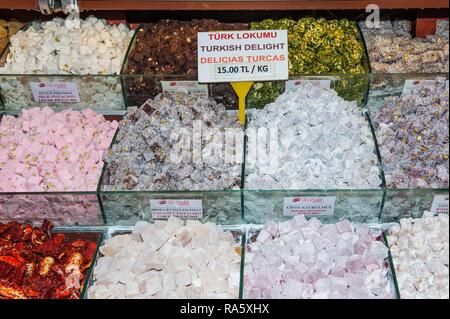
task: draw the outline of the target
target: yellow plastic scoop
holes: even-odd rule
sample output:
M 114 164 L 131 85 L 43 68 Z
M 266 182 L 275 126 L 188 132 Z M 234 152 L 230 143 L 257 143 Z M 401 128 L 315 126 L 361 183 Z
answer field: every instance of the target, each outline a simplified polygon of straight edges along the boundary
M 239 101 L 239 120 L 242 125 L 245 125 L 245 115 L 246 101 L 246 97 L 248 93 L 254 82 L 233 82 L 229 83 L 231 84 L 238 97 Z

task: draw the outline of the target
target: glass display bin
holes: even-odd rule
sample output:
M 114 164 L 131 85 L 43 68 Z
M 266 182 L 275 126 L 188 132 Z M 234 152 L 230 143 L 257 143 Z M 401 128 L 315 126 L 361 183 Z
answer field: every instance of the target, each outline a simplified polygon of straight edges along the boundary
M 100 186 L 101 168 L 98 171 L 98 177 L 94 177 L 94 186 L 87 191 L 83 190 L 64 190 L 60 189 L 56 192 L 53 184 L 53 190 L 45 191 L 15 191 L 12 187 L 18 187 L 18 185 L 11 185 L 10 189 L 4 187 L 5 191 L 0 192 L 0 222 L 5 223 L 14 220 L 21 223 L 31 223 L 39 226 L 47 219 L 56 226 L 65 227 L 88 226 L 95 226 L 97 227 L 105 225 L 106 221 L 103 211 L 98 190 Z M 6 111 L 0 114 L 0 122 L 5 115 L 9 115 L 11 113 Z M 41 161 L 42 169 L 50 170 L 45 164 L 46 163 Z M 50 172 L 46 173 L 40 172 L 42 179 Z M 10 168 L 7 173 L 11 174 L 13 172 Z M 2 162 L 2 167 L 8 162 Z M 94 168 L 89 172 L 94 174 Z M 41 145 L 40 148 L 46 147 L 46 145 Z M 5 172 L 0 169 L 0 174 Z M 52 182 L 47 181 L 49 186 Z M 15 164 L 19 164 L 16 160 Z M 62 187 L 61 183 L 58 187 Z
M 381 222 L 392 222 L 404 217 L 411 217 L 416 218 L 422 214 L 424 210 L 430 211 L 434 200 L 436 196 L 448 195 L 448 73 L 446 74 L 370 74 L 370 88 L 366 108 L 372 123 L 385 179 L 385 191 L 381 216 Z M 396 135 L 390 134 L 386 127 L 391 127 L 399 131 Z
M 1 109 L 10 114 L 16 114 L 23 108 L 50 106 L 56 110 L 70 108 L 80 110 L 88 107 L 104 114 L 124 114 L 127 106 L 123 88 L 122 78 L 120 76 L 120 69 L 114 74 L 73 74 L 66 63 L 63 70 L 59 70 L 57 74 L 47 74 L 35 71 L 29 74 L 15 74 L 8 71 L 8 74 L 0 74 L 0 91 Z M 10 50 L 11 42 L 2 52 L 0 60 L 2 67 L 12 56 Z M 25 25 L 20 31 L 26 32 L 30 28 L 40 29 L 40 21 L 36 20 Z M 123 65 L 127 54 L 124 54 L 119 66 Z M 41 55 L 50 54 L 43 51 L 38 53 Z M 125 47 L 129 48 L 131 41 Z
M 380 222 L 383 223 L 399 222 L 400 218 L 420 218 L 425 210 L 435 213 L 440 211 L 439 207 L 445 211 L 445 206 L 448 213 L 448 202 L 449 189 L 388 189 L 384 191 L 383 205 L 380 216 Z
M 229 225 L 241 224 L 242 208 L 241 194 L 240 190 L 242 182 L 242 159 L 235 164 L 231 162 L 229 169 L 235 171 L 236 175 L 231 174 L 229 178 L 234 178 L 233 189 L 218 189 L 217 185 L 220 180 L 216 180 L 212 189 L 198 190 L 185 189 L 180 183 L 188 176 L 176 177 L 172 169 L 165 173 L 172 182 L 176 182 L 181 189 L 180 191 L 172 190 L 164 184 L 159 185 L 160 189 L 152 189 L 145 185 L 156 185 L 158 179 L 154 171 L 145 174 L 148 181 L 140 180 L 144 184 L 132 185 L 127 182 L 128 176 L 133 175 L 134 170 L 146 170 L 143 166 L 147 161 L 141 153 L 148 152 L 158 154 L 158 149 L 149 149 L 145 151 L 134 145 L 128 145 L 124 131 L 130 133 L 134 126 L 141 124 L 150 117 L 142 115 L 145 119 L 134 122 L 134 117 L 124 119 L 119 126 L 117 133 L 108 153 L 109 163 L 108 159 L 103 171 L 99 188 L 102 205 L 108 225 L 120 225 L 131 226 L 140 220 L 153 221 L 157 215 L 152 209 L 152 203 L 171 200 L 191 202 L 195 200 L 198 209 L 194 215 L 196 219 L 214 222 L 218 224 Z M 178 170 L 190 169 L 193 174 L 195 164 L 191 161 L 177 164 L 172 163 L 168 151 L 160 149 L 165 155 L 161 163 L 152 157 L 148 162 L 154 161 L 158 167 L 176 166 Z M 238 128 L 242 133 L 233 140 L 233 147 L 243 147 L 243 131 Z M 163 138 L 158 142 L 159 147 L 170 141 L 164 137 L 164 129 L 156 133 L 155 138 Z M 123 157 L 119 159 L 115 156 L 123 156 L 134 151 L 136 157 L 132 160 L 128 157 L 126 162 Z M 237 112 L 233 110 L 224 110 L 231 119 L 237 119 Z M 193 121 L 180 126 L 187 128 L 191 135 Z M 201 99 L 211 98 L 210 92 L 206 96 L 201 92 Z M 161 84 L 160 79 L 150 78 L 156 83 Z M 189 157 L 194 153 L 189 144 Z M 236 150 L 233 156 L 239 156 L 238 148 Z M 201 127 L 201 135 L 207 127 Z M 144 139 L 140 135 L 136 139 Z M 139 134 L 145 129 L 139 129 Z M 128 152 L 123 148 L 129 148 Z M 180 109 L 182 115 L 184 110 Z M 130 130 L 126 128 L 129 124 Z M 201 136 L 203 140 L 207 137 Z M 218 173 L 223 174 L 223 170 Z M 135 187 L 140 187 L 136 191 Z
M 219 224 L 233 225 L 242 223 L 254 223 L 258 220 L 277 219 L 283 212 L 283 199 L 289 197 L 336 197 L 334 215 L 345 218 L 355 218 L 355 221 L 371 223 L 396 221 L 400 217 L 410 211 L 413 216 L 430 209 L 435 195 L 447 194 L 449 189 L 444 187 L 433 189 L 388 189 L 384 179 L 383 157 L 380 152 L 372 116 L 382 105 L 373 101 L 373 97 L 380 92 L 388 91 L 383 93 L 384 99 L 398 96 L 401 87 L 405 82 L 418 78 L 431 79 L 437 77 L 430 75 L 378 75 L 354 75 L 324 76 L 295 76 L 287 82 L 279 81 L 279 87 L 295 87 L 308 82 L 314 85 L 336 88 L 349 81 L 347 77 L 356 78 L 362 83 L 370 83 L 370 90 L 361 90 L 360 94 L 366 102 L 358 104 L 370 130 L 375 144 L 375 150 L 381 183 L 379 189 L 339 189 L 335 188 L 325 189 L 288 189 L 284 190 L 268 189 L 259 190 L 244 185 L 250 168 L 248 161 L 248 139 L 245 140 L 246 157 L 242 165 L 241 187 L 245 191 L 235 190 L 189 191 L 184 192 L 147 190 L 142 191 L 116 190 L 110 184 L 108 168 L 104 167 L 97 191 L 89 193 L 6 193 L 2 194 L 2 204 L 5 209 L 3 215 L 6 219 L 14 217 L 14 209 L 22 212 L 20 216 L 25 222 L 29 219 L 24 212 L 34 207 L 41 213 L 32 216 L 47 216 L 44 210 L 57 211 L 56 206 L 65 206 L 63 216 L 67 217 L 70 225 L 133 225 L 139 220 L 152 220 L 150 200 L 174 200 L 198 199 L 202 201 L 203 214 L 200 220 L 213 221 Z M 163 81 L 195 81 L 193 77 L 179 77 L 175 80 L 171 77 L 147 77 L 145 81 L 152 81 L 162 89 Z M 79 217 L 74 214 L 71 218 L 70 207 L 83 206 L 85 211 L 96 218 Z M 393 94 L 388 85 L 381 89 L 376 85 L 383 79 L 388 83 L 395 83 L 397 93 Z M 209 89 L 206 95 L 200 95 L 217 101 L 217 96 Z M 185 87 L 177 86 L 173 90 L 187 91 Z M 255 105 L 247 104 L 248 110 L 254 109 Z M 63 224 L 64 217 L 58 221 Z
M 319 242 L 322 243 L 324 251 L 331 252 L 326 243 L 328 227 L 336 227 L 341 223 L 349 221 L 353 233 L 361 235 L 360 229 L 368 229 L 373 237 L 373 241 L 381 241 L 386 247 L 390 247 L 385 234 L 389 225 L 380 224 L 377 216 L 379 211 L 367 211 L 361 210 L 361 214 L 350 214 L 340 215 L 336 207 L 334 215 L 305 215 L 304 220 L 291 216 L 287 216 L 281 211 L 274 213 L 267 219 L 263 216 L 255 217 L 252 224 L 247 225 L 245 233 L 245 244 L 243 252 L 243 281 L 244 285 L 242 297 L 251 299 L 260 298 L 256 292 L 264 289 L 264 282 L 270 282 L 270 278 L 264 278 L 265 274 L 259 270 L 262 262 L 257 256 L 269 254 L 270 250 L 266 245 L 271 243 L 271 237 L 275 246 L 283 242 L 279 248 L 280 252 L 276 252 L 279 256 L 283 255 L 283 246 L 286 245 L 293 252 L 295 244 L 301 247 L 306 243 L 300 239 L 297 243 L 289 234 L 299 232 L 305 236 L 313 236 L 303 228 L 315 219 L 313 227 L 324 227 L 320 230 L 315 230 L 323 236 L 318 243 L 310 239 L 316 250 L 321 251 Z M 387 293 L 381 298 L 386 299 L 399 299 L 400 295 L 394 266 L 390 252 L 388 250 L 384 258 L 386 270 L 382 280 Z M 273 280 L 273 288 L 268 296 L 267 291 L 262 293 L 264 298 L 293 298 L 298 299 L 311 298 L 305 287 L 297 288 L 296 298 L 292 295 L 294 291 L 289 289 L 291 295 L 276 295 L 281 293 L 279 285 Z M 292 282 L 298 276 L 308 276 L 309 266 L 306 274 L 302 275 L 302 269 L 296 268 L 288 270 L 281 269 L 280 273 L 286 271 L 283 276 Z M 370 194 L 375 195 L 379 190 L 360 194 L 361 198 L 365 197 L 370 200 Z M 372 288 L 367 281 L 361 284 L 368 289 Z M 287 241 L 290 237 L 295 242 L 294 246 Z M 272 235 L 267 242 L 265 234 Z M 337 287 L 332 293 L 340 294 Z M 303 264 L 303 258 L 301 254 L 299 264 Z M 320 279 L 328 276 L 318 275 Z M 311 278 L 302 283 L 308 283 Z M 295 239 L 303 236 L 296 235 Z M 274 237 L 274 232 L 279 233 Z M 330 274 L 331 278 L 336 275 Z M 288 191 L 284 194 L 290 195 Z M 333 272 L 338 270 L 333 268 Z M 297 250 L 296 255 L 300 253 Z M 261 233 L 262 237 L 258 238 Z
M 245 240 L 245 228 L 241 225 L 224 225 L 219 227 L 225 232 L 231 232 L 233 239 L 233 246 L 236 252 L 240 255 L 239 270 L 240 271 L 239 288 L 234 298 L 235 299 L 242 298 L 243 288 L 242 276 L 243 270 L 243 251 Z M 91 290 L 98 282 L 98 275 L 102 275 L 96 272 L 98 263 L 104 256 L 101 252 L 97 252 L 94 265 L 93 266 L 93 271 L 89 271 L 89 277 L 86 282 L 87 285 L 83 291 L 83 299 L 95 299 L 95 296 Z M 112 226 L 107 229 L 104 237 L 100 245 L 100 247 L 104 246 L 106 241 L 116 236 L 127 235 L 131 235 L 134 227 L 128 226 Z M 145 297 L 134 296 L 133 298 L 149 298 L 149 296 Z M 154 223 L 156 220 L 150 220 L 150 223 Z M 213 221 L 211 220 L 204 220 L 204 222 Z M 163 221 L 167 219 L 159 219 L 159 221 Z M 136 256 L 130 257 L 131 259 L 136 258 Z M 115 257 L 105 257 L 110 259 Z M 159 271 L 155 271 L 155 273 L 159 273 Z

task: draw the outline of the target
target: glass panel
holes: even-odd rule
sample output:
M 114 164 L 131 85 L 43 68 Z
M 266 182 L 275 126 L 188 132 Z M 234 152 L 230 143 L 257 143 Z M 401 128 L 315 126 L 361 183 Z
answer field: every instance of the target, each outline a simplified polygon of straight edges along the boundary
M 133 226 L 138 220 L 154 221 L 151 211 L 150 200 L 202 200 L 203 217 L 197 219 L 204 221 L 208 221 L 224 225 L 236 225 L 242 223 L 241 214 L 241 191 L 215 191 L 193 192 L 145 192 L 102 192 L 101 198 L 107 225 Z
M 269 221 L 281 221 L 293 218 L 284 214 L 284 202 L 285 198 L 294 197 L 336 197 L 335 207 L 332 215 L 324 216 L 314 215 L 324 222 L 330 223 L 345 219 L 358 223 L 379 223 L 379 217 L 383 195 L 383 190 L 307 190 L 296 190 L 273 191 L 244 191 L 244 222 L 254 224 L 263 224 Z
M 104 225 L 104 221 L 97 193 L 4 193 L 0 193 L 0 222 L 8 222 L 13 220 L 22 223 L 42 224 L 45 219 L 49 220 L 56 226 L 99 226 Z
M 165 191 L 158 191 L 154 189 L 144 189 L 141 185 L 158 185 L 153 176 L 147 175 L 151 182 L 141 179 L 142 183 L 134 186 L 142 188 L 141 190 L 127 190 L 123 181 L 134 173 L 124 173 L 130 163 L 121 162 L 125 157 L 114 157 L 115 151 L 124 154 L 131 152 L 140 153 L 143 147 L 149 143 L 143 136 L 139 142 L 135 141 L 125 150 L 118 145 L 119 139 L 125 139 L 124 135 L 127 131 L 124 125 L 119 125 L 120 127 L 108 155 L 109 159 L 102 175 L 101 184 L 101 198 L 107 225 L 133 225 L 140 220 L 153 220 L 150 208 L 150 200 L 180 200 L 197 199 L 202 201 L 203 217 L 198 218 L 203 221 L 210 221 L 227 225 L 241 223 L 241 192 L 237 190 L 223 190 L 214 188 L 206 191 L 176 191 L 169 189 L 174 186 L 166 186 L 158 184 Z M 240 185 L 242 184 L 242 164 L 225 164 L 230 170 L 236 168 Z M 162 163 L 153 159 L 150 160 L 158 167 L 170 165 L 170 156 L 165 156 Z M 158 145 L 166 145 L 169 140 L 162 130 L 155 133 L 161 140 Z M 143 164 L 147 163 L 145 159 L 141 159 L 136 154 L 137 164 L 133 164 L 133 169 L 141 169 Z M 230 111 L 229 117 L 237 119 L 236 111 Z M 178 169 L 193 165 L 189 163 L 181 163 Z M 180 180 L 177 185 L 181 190 L 185 187 L 180 182 L 182 177 L 176 177 Z M 129 122 L 135 120 L 126 118 L 123 123 L 132 126 Z M 192 131 L 192 123 L 187 122 L 186 127 Z M 137 121 L 136 125 L 146 125 L 144 121 Z M 160 79 L 151 77 L 152 81 L 159 83 Z M 175 177 L 171 177 L 171 181 L 175 181 Z M 213 180 L 220 181 L 220 178 Z M 153 150 L 156 154 L 158 150 Z
M 386 223 L 399 222 L 401 218 L 420 218 L 425 210 L 430 211 L 432 207 L 433 201 L 436 195 L 449 195 L 448 189 L 395 189 L 397 190 L 390 189 L 385 191 L 385 196 L 380 218 L 380 223 Z
M 84 75 L 86 76 L 70 75 L 0 75 L 0 94 L 4 110 L 11 114 L 17 113 L 24 108 L 51 106 L 54 109 L 79 109 L 92 108 L 100 113 L 111 114 L 123 114 L 126 109 L 121 77 L 116 75 L 104 76 Z M 32 85 L 36 95 L 40 92 L 36 87 L 41 87 L 44 89 L 50 85 L 58 85 L 63 82 L 66 87 L 70 87 L 70 90 L 63 91 L 73 94 L 71 97 L 76 99 L 76 94 L 79 94 L 79 102 L 61 102 L 61 96 L 47 95 L 47 99 L 33 95 Z

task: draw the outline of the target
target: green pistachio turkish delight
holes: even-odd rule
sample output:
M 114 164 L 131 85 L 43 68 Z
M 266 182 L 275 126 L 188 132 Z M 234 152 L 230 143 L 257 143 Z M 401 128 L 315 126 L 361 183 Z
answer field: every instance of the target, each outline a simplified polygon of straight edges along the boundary
M 365 51 L 357 24 L 346 19 L 336 20 L 328 20 L 321 18 L 306 17 L 298 20 L 286 19 L 275 20 L 267 19 L 260 22 L 253 22 L 250 27 L 255 30 L 288 29 L 289 75 L 296 75 L 354 74 L 367 73 L 367 60 Z M 275 100 L 278 95 L 283 92 L 282 85 L 272 82 L 256 83 L 247 98 L 249 107 L 262 107 L 266 104 Z M 347 100 L 357 100 L 361 101 L 364 96 L 364 83 L 358 83 L 358 90 L 354 90 L 355 85 L 351 83 L 343 83 L 335 86 L 339 94 Z M 364 79 L 358 78 L 357 82 L 365 82 Z M 351 81 L 355 79 L 348 79 L 343 81 Z

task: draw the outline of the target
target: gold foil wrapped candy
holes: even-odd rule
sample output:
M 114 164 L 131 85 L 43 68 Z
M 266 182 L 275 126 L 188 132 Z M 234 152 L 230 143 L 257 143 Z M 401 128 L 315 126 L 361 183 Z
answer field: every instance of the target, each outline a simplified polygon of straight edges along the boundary
M 308 17 L 297 20 L 287 19 L 274 20 L 270 19 L 251 23 L 250 28 L 255 30 L 288 29 L 289 75 L 318 75 L 341 74 L 352 74 L 367 73 L 367 60 L 363 43 L 356 23 L 347 19 L 335 20 L 319 19 Z M 257 84 L 249 94 L 248 101 L 249 106 L 261 107 L 275 100 L 277 96 L 283 92 L 283 88 L 270 82 Z M 363 95 L 359 90 L 355 91 L 350 89 L 354 85 L 345 85 L 338 83 L 335 88 L 342 97 L 349 100 L 362 99 Z

